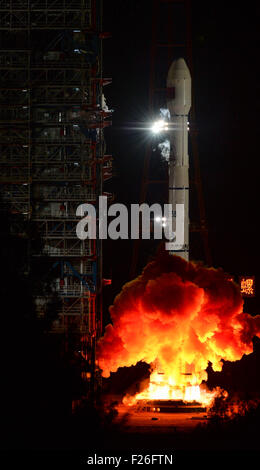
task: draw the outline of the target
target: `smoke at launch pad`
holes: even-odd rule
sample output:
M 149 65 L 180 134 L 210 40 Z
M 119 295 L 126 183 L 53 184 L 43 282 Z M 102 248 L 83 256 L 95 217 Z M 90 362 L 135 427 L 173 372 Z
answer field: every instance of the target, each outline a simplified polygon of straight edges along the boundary
M 233 361 L 238 360 L 244 355 L 252 352 L 252 338 L 260 335 L 260 315 L 254 317 L 243 312 L 243 301 L 239 288 L 222 269 L 208 268 L 199 263 L 187 262 L 179 257 L 162 253 L 146 266 L 140 276 L 125 285 L 110 308 L 112 324 L 107 325 L 104 336 L 99 342 L 97 351 L 99 363 L 103 376 L 107 377 L 121 367 L 134 365 L 141 361 L 158 366 L 173 383 L 181 384 L 183 372 L 191 372 L 199 383 L 208 376 L 205 371 L 210 360 L 214 371 L 221 370 L 223 360 Z

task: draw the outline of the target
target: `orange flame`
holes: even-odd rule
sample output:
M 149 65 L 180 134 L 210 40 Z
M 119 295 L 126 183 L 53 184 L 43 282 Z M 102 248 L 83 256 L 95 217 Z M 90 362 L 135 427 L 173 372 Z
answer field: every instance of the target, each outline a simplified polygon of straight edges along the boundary
M 181 258 L 164 253 L 148 264 L 138 278 L 125 285 L 110 308 L 110 312 L 113 323 L 108 325 L 104 336 L 99 342 L 97 351 L 99 363 L 103 376 L 107 377 L 120 367 L 134 365 L 141 360 L 152 365 L 153 371 L 148 389 L 143 396 L 153 397 L 157 395 L 171 397 L 180 396 L 185 400 L 199 399 L 207 402 L 209 398 L 199 387 L 202 381 L 207 379 L 206 368 L 210 360 L 214 371 L 222 370 L 222 359 L 232 361 L 240 359 L 243 355 L 252 352 L 252 339 L 254 335 L 260 336 L 260 316 L 253 317 L 243 312 L 243 301 L 239 287 L 221 269 L 207 268 L 200 264 L 188 263 Z M 163 371 L 163 381 L 160 377 L 159 371 Z
M 185 403 L 194 402 L 199 403 L 208 408 L 213 403 L 214 399 L 222 391 L 219 387 L 212 391 L 208 391 L 205 386 L 203 387 L 198 384 L 194 385 L 187 385 L 185 386 L 175 385 L 165 378 L 164 374 L 154 371 L 151 375 L 149 384 L 147 389 L 142 392 L 135 395 L 134 396 L 126 395 L 123 400 L 124 404 L 129 406 L 136 405 L 139 400 L 180 400 Z M 227 392 L 223 393 L 227 396 Z

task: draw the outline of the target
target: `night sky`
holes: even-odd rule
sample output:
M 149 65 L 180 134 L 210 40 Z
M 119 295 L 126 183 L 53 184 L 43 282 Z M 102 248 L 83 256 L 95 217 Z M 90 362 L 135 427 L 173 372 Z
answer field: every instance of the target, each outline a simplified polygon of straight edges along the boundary
M 258 171 L 259 149 L 259 33 L 260 7 L 253 2 L 245 10 L 244 5 L 231 2 L 210 2 L 192 1 L 193 83 L 196 112 L 196 124 L 199 134 L 199 155 L 211 253 L 214 267 L 220 267 L 236 276 L 246 274 L 255 274 L 259 280 L 258 209 L 258 197 L 259 175 Z M 106 137 L 109 152 L 113 153 L 115 177 L 110 187 L 115 194 L 116 202 L 129 203 L 139 202 L 145 145 L 145 132 L 128 129 L 148 120 L 149 54 L 151 43 L 151 1 L 115 1 L 105 3 L 105 29 L 111 31 L 113 37 L 104 43 L 104 74 L 113 78 L 113 84 L 105 90 L 109 107 L 114 109 L 112 129 L 108 130 Z M 105 242 L 105 273 L 112 274 L 113 286 L 105 295 L 105 302 L 110 302 L 126 281 L 130 279 L 129 272 L 133 247 L 132 242 L 124 241 Z M 254 299 L 247 307 L 254 310 L 260 304 Z M 158 203 L 163 195 L 157 193 Z M 149 248 L 146 256 L 149 260 Z

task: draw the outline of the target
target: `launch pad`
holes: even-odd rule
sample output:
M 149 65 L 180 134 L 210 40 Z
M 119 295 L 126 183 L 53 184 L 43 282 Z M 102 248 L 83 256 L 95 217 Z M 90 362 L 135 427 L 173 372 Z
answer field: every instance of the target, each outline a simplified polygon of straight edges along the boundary
M 195 401 L 187 403 L 182 400 L 175 400 L 159 399 L 154 400 L 138 400 L 136 406 L 136 410 L 139 412 L 144 412 L 167 413 L 194 413 L 198 412 L 199 413 L 203 412 L 206 413 L 206 407 L 200 403 Z
M 120 429 L 125 433 L 129 434 L 144 435 L 142 434 L 152 435 L 157 433 L 164 434 L 175 432 L 180 433 L 185 433 L 195 429 L 198 424 L 208 421 L 208 417 L 205 408 L 194 404 L 185 406 L 182 404 L 178 405 L 171 403 L 167 407 L 165 402 L 163 408 L 161 400 L 156 401 L 157 406 L 153 406 L 155 401 L 148 403 L 138 408 L 138 406 L 130 407 L 123 405 L 118 405 L 117 410 L 118 414 L 114 422 L 120 425 Z M 154 411 L 153 408 L 160 408 L 160 411 Z

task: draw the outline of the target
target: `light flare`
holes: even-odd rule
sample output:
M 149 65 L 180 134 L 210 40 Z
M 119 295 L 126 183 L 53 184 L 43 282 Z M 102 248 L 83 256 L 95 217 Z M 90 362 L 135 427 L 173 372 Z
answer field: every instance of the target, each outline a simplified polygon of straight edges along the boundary
M 158 134 L 162 132 L 167 131 L 169 130 L 169 126 L 168 122 L 165 121 L 161 119 L 162 120 L 155 121 L 151 128 L 151 130 L 154 134 Z

